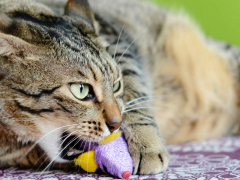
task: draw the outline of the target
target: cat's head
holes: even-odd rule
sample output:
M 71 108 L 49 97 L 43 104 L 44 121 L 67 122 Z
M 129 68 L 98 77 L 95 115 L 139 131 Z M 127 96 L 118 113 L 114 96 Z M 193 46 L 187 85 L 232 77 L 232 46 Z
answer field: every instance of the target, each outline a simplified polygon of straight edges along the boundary
M 63 148 L 68 149 L 74 145 L 81 146 L 78 142 L 80 139 L 85 141 L 98 142 L 120 127 L 121 121 L 121 114 L 123 107 L 123 82 L 120 68 L 98 41 L 94 24 L 94 19 L 93 14 L 86 0 L 69 0 L 66 6 L 64 15 L 60 16 L 56 15 L 52 10 L 43 5 L 28 1 L 11 0 L 11 1 L 0 2 L 0 106 L 0 122 L 18 136 L 20 142 L 37 142 L 43 148 L 50 158 L 59 162 L 63 162 L 70 157 L 62 157 L 64 153 L 68 153 Z

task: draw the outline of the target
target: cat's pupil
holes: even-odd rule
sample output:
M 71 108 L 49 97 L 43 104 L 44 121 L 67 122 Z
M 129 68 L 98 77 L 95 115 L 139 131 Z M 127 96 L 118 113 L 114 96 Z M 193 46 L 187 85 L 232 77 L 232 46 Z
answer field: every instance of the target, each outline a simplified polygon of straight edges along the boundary
M 82 86 L 85 86 L 81 84 L 79 85 L 80 87 L 80 91 L 82 94 L 83 90 L 84 87 Z

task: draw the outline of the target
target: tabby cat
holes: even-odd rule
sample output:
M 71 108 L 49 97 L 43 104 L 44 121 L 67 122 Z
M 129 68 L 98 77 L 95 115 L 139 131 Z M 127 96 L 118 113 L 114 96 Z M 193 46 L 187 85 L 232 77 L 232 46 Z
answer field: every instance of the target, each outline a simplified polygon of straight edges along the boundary
M 36 1 L 30 0 L 6 0 L 0 2 L 0 105 L 1 109 L 0 118 L 0 167 L 14 166 L 44 168 L 72 168 L 72 160 L 82 152 L 84 141 L 93 142 L 101 141 L 112 132 L 120 129 L 124 132 L 134 164 L 134 174 L 153 174 L 165 171 L 168 165 L 169 159 L 164 143 L 178 143 L 216 137 L 237 132 L 239 118 L 239 78 L 240 52 L 238 48 L 205 37 L 186 16 L 161 9 L 140 0 L 73 0 Z

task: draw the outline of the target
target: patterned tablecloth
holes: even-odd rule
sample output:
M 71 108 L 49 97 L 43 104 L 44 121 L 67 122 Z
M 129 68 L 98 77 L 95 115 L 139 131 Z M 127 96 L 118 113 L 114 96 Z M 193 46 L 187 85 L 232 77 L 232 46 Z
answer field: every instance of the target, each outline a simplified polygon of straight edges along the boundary
M 195 180 L 217 180 L 224 179 L 233 180 L 240 179 L 240 137 L 225 137 L 218 139 L 212 139 L 207 141 L 201 142 L 193 142 L 180 145 L 174 145 L 168 146 L 169 151 L 171 155 L 171 159 L 169 168 L 165 173 L 161 174 L 154 175 L 148 176 L 132 176 L 128 179 L 135 180 L 144 180 L 142 179 L 155 180 L 161 179 L 188 180 L 192 179 Z M 13 168 L 8 169 L 0 169 L 0 180 L 16 180 L 20 179 L 29 180 L 37 179 L 42 180 L 95 180 L 115 179 L 113 177 L 109 177 L 101 175 L 91 174 L 79 174 L 75 172 L 52 171 L 45 172 L 43 175 L 41 172 L 35 172 L 31 170 L 24 170 Z

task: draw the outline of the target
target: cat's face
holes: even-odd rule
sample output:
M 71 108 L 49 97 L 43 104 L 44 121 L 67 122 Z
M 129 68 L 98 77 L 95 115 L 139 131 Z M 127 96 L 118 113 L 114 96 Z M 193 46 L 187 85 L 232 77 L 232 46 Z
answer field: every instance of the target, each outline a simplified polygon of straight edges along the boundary
M 120 127 L 121 119 L 121 113 L 123 109 L 123 84 L 121 71 L 114 60 L 110 57 L 96 40 L 96 35 L 86 26 L 92 26 L 76 17 L 72 18 L 66 15 L 59 17 L 52 15 L 50 11 L 46 14 L 36 15 L 29 11 L 27 6 L 24 11 L 19 11 L 9 12 L 2 16 L 4 28 L 0 28 L 0 103 L 1 111 L 0 120 L 16 134 L 21 142 L 37 142 L 45 151 L 51 159 L 59 162 L 63 162 L 67 159 L 73 159 L 79 152 L 84 144 L 81 144 L 79 140 L 94 142 L 98 142 Z

